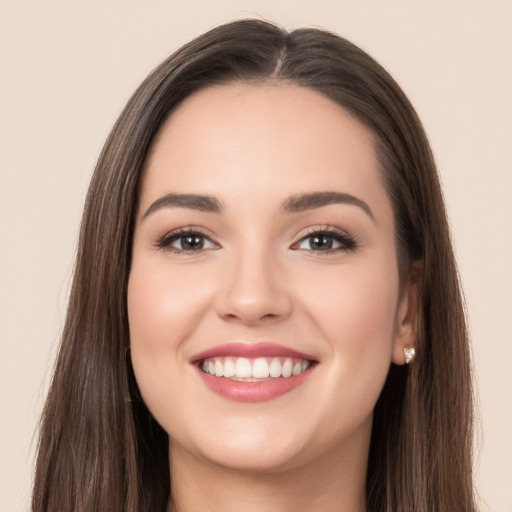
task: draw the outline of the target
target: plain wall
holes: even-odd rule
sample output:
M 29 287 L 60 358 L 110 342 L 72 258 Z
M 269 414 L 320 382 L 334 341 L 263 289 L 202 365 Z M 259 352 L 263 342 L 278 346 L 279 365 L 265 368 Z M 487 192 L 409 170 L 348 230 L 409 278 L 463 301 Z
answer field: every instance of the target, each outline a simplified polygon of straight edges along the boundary
M 5 512 L 28 510 L 36 427 L 45 396 L 63 322 L 81 211 L 92 168 L 108 131 L 131 93 L 148 72 L 181 44 L 212 27 L 235 18 L 256 16 L 274 20 L 289 28 L 314 25 L 333 30 L 360 45 L 384 65 L 400 83 L 420 114 L 433 146 L 444 187 L 467 303 L 478 386 L 480 446 L 475 464 L 477 486 L 486 511 L 512 512 L 512 99 L 512 1 L 354 1 L 343 0 L 287 1 L 258 0 L 250 1 L 91 1 L 75 2 L 0 0 L 0 394 L 0 511 Z

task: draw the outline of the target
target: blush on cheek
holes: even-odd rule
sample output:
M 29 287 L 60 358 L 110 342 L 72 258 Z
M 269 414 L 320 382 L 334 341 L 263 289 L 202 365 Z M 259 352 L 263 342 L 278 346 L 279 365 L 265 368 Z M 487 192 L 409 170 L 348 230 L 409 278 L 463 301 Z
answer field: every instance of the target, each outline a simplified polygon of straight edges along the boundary
M 348 342 L 358 344 L 362 338 L 369 340 L 374 337 L 370 334 L 391 335 L 395 319 L 398 293 L 398 283 L 394 286 L 389 285 L 385 279 L 374 280 L 369 276 L 364 279 L 353 278 L 332 284 L 331 288 L 323 288 L 322 293 L 323 298 L 317 295 L 314 301 L 325 319 L 321 324 L 339 332 Z

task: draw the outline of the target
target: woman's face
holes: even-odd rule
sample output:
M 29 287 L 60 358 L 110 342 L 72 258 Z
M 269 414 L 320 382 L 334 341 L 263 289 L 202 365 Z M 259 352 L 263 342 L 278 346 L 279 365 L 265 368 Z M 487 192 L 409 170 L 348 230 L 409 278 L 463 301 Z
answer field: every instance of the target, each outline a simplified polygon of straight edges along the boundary
M 412 342 L 413 323 L 408 290 L 400 294 L 392 208 L 380 176 L 371 135 L 366 128 L 330 100 L 309 89 L 286 85 L 265 84 L 257 86 L 235 85 L 204 89 L 187 99 L 163 126 L 149 157 L 139 203 L 128 292 L 128 306 L 133 366 L 140 391 L 149 409 L 170 436 L 171 454 L 190 456 L 231 467 L 262 470 L 286 469 L 331 456 L 360 457 L 368 448 L 373 409 L 384 383 L 391 361 L 403 364 L 403 347 Z

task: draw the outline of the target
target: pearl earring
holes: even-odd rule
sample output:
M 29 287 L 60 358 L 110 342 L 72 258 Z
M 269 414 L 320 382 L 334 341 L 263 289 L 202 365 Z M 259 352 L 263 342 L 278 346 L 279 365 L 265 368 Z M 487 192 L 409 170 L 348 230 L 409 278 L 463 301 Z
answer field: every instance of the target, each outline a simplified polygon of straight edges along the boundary
M 405 364 L 409 364 L 413 359 L 415 355 L 415 349 L 411 347 L 406 347 L 408 348 L 404 348 L 405 362 Z

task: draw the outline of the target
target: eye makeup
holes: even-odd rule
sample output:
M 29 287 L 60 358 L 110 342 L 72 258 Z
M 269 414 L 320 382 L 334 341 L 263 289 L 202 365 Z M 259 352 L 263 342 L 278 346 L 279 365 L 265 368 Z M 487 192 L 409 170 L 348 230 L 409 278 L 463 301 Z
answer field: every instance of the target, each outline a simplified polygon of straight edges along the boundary
M 220 249 L 220 245 L 212 239 L 211 235 L 200 228 L 195 226 L 189 226 L 180 228 L 173 230 L 158 238 L 154 245 L 158 248 L 177 254 L 195 253 L 206 250 Z
M 305 250 L 317 253 L 328 254 L 354 250 L 358 247 L 358 240 L 346 231 L 334 226 L 327 225 L 320 227 L 312 227 L 299 234 L 299 240 L 291 246 L 291 250 Z
M 290 246 L 290 250 L 308 251 L 325 255 L 330 254 L 351 251 L 358 247 L 358 240 L 346 231 L 334 226 L 325 225 L 320 227 L 312 227 L 300 233 L 297 241 Z M 213 239 L 212 235 L 201 228 L 196 226 L 188 226 L 173 230 L 158 238 L 154 243 L 155 247 L 177 254 L 190 254 L 208 250 L 212 250 L 221 248 L 220 244 Z

